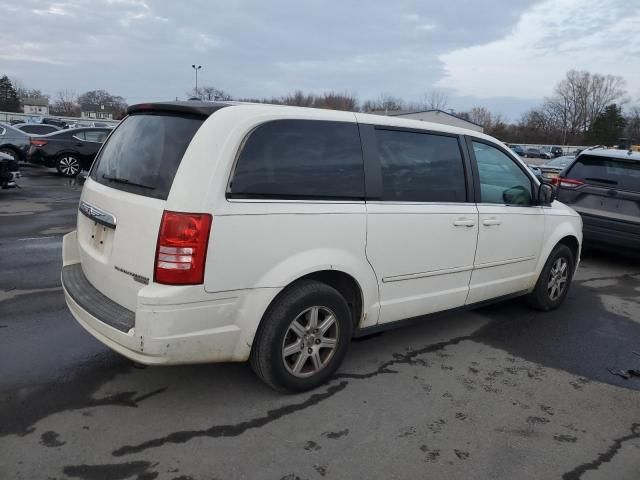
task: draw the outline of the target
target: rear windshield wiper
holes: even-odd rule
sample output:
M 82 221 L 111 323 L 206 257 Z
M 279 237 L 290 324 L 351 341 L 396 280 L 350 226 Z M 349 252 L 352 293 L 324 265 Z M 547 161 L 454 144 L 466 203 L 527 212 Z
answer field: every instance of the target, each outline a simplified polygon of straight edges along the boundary
M 116 177 L 111 176 L 104 174 L 101 177 L 109 181 L 143 188 L 153 190 L 155 190 L 155 187 L 139 183 L 133 182 L 127 179 Z
M 585 177 L 584 180 L 591 181 L 608 184 L 614 185 L 618 185 L 618 181 L 608 179 L 593 177 Z

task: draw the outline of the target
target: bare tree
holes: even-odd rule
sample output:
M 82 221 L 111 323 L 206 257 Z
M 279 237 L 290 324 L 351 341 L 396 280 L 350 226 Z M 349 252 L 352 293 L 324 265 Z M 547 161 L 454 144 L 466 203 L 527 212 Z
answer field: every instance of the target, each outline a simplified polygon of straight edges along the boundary
M 447 91 L 440 89 L 436 89 L 426 92 L 423 96 L 423 103 L 424 107 L 430 109 L 445 110 L 448 104 L 449 97 Z
M 468 113 L 468 117 L 470 121 L 482 126 L 487 129 L 491 128 L 493 122 L 493 118 L 492 114 L 489 110 L 484 107 L 480 107 L 476 106 L 471 109 Z
M 586 134 L 607 105 L 622 100 L 626 93 L 624 79 L 618 76 L 595 74 L 585 71 L 570 70 L 565 77 L 555 88 L 553 96 L 545 100 L 543 108 L 552 119 L 555 124 L 563 131 L 564 142 L 568 138 Z
M 354 94 L 330 92 L 325 92 L 322 97 L 318 97 L 316 100 L 316 106 L 320 108 L 324 108 L 337 110 L 354 111 L 358 111 L 358 99 Z
M 281 103 L 285 105 L 307 107 L 313 107 L 315 102 L 315 96 L 311 94 L 305 94 L 302 90 L 298 90 L 294 92 L 289 94 L 281 99 Z
M 640 106 L 635 106 L 630 108 L 625 117 L 626 123 L 624 133 L 625 137 L 629 139 L 632 144 L 640 144 Z
M 78 116 L 80 113 L 80 107 L 78 101 L 78 96 L 75 91 L 67 90 L 62 90 L 57 92 L 54 100 L 50 107 L 51 113 L 63 116 Z
M 217 88 L 213 86 L 201 86 L 196 90 L 195 88 L 187 92 L 187 96 L 190 98 L 195 98 L 206 101 L 225 101 L 232 100 L 232 96 L 228 93 L 223 90 Z
M 364 112 L 381 111 L 385 112 L 394 111 L 399 111 L 403 109 L 404 103 L 402 99 L 393 96 L 389 94 L 383 94 L 380 94 L 376 100 L 368 100 L 363 104 L 362 109 Z
M 39 89 L 25 88 L 21 87 L 16 89 L 18 95 L 20 99 L 29 98 L 49 98 L 49 96 L 45 94 Z

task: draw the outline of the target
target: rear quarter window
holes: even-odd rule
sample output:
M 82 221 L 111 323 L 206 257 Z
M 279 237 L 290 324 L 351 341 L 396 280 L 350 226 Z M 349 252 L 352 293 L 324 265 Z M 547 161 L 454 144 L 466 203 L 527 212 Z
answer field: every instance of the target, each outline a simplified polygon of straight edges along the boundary
M 640 161 L 634 160 L 622 160 L 594 155 L 581 155 L 567 173 L 566 176 L 568 178 L 581 180 L 586 183 L 612 188 L 629 191 L 640 192 Z
M 308 120 L 276 120 L 258 126 L 249 135 L 239 153 L 228 189 L 228 196 L 237 198 L 330 199 L 359 199 L 364 197 L 364 165 L 358 128 L 355 123 Z
M 126 118 L 114 131 L 100 152 L 90 175 L 93 180 L 112 188 L 140 195 L 166 200 L 181 160 L 191 140 L 203 122 L 203 118 L 180 115 L 151 114 L 134 114 Z

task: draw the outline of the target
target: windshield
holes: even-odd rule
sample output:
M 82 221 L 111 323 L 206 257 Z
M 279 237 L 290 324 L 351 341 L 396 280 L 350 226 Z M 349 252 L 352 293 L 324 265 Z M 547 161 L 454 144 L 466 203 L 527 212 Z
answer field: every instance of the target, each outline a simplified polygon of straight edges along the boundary
M 167 199 L 174 178 L 184 153 L 192 138 L 203 122 L 201 118 L 169 115 L 141 114 L 127 117 L 114 131 L 100 152 L 90 176 L 95 181 L 113 188 L 137 194 L 160 199 Z

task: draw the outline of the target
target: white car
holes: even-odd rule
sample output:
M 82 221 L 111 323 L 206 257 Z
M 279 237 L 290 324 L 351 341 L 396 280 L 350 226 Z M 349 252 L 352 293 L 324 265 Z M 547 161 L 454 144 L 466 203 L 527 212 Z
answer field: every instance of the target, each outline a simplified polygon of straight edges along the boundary
M 541 185 L 528 169 L 503 143 L 477 132 L 438 124 L 357 113 L 267 105 L 197 102 L 172 102 L 130 106 L 127 117 L 110 135 L 98 155 L 82 191 L 76 230 L 64 237 L 62 281 L 68 306 L 79 323 L 104 344 L 136 362 L 149 365 L 250 360 L 256 373 L 275 389 L 294 391 L 310 389 L 329 379 L 343 360 L 351 338 L 390 328 L 403 320 L 522 295 L 535 307 L 546 310 L 558 307 L 564 299 L 580 257 L 582 220 L 573 210 L 554 200 L 550 185 Z

